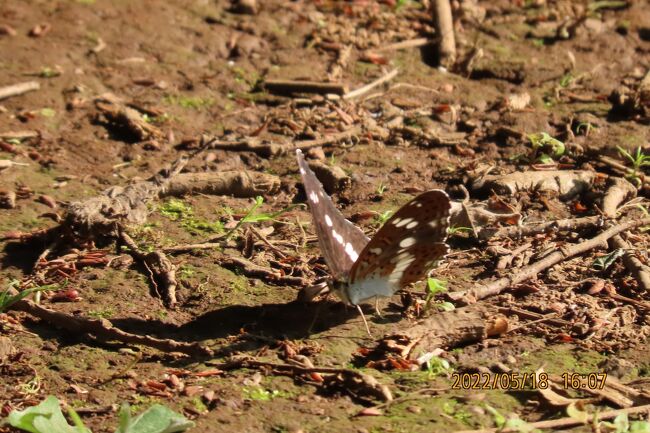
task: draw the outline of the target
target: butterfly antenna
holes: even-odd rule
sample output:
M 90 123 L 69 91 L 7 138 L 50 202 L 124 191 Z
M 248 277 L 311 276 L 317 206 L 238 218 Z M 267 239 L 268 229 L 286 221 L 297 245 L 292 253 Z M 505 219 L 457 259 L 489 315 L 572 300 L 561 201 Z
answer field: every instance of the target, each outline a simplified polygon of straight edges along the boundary
M 360 306 L 358 305 L 356 305 L 356 307 L 360 314 L 364 323 L 368 336 L 372 338 L 372 335 L 370 331 L 368 323 L 362 310 Z

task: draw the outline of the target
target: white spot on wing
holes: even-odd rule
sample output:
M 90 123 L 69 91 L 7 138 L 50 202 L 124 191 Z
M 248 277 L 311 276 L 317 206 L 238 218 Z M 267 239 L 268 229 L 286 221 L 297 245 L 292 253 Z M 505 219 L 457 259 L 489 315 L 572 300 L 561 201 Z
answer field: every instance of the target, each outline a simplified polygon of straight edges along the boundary
M 419 222 L 417 221 L 412 221 L 406 225 L 406 229 L 412 229 L 418 226 Z
M 318 195 L 313 191 L 311 191 L 309 195 L 309 199 L 314 203 L 318 203 L 319 201 Z
M 327 226 L 332 227 L 333 225 L 332 221 L 329 215 L 326 214 L 325 217 L 325 222 Z
M 392 222 L 393 225 L 397 226 L 397 225 L 403 220 L 399 218 L 395 218 Z
M 407 248 L 415 244 L 416 243 L 416 239 L 413 237 L 408 237 L 399 242 L 399 246 L 402 248 Z
M 429 227 L 433 228 L 434 229 L 438 228 L 438 221 L 436 220 L 434 220 L 428 223 Z
M 397 223 L 394 225 L 397 227 L 401 227 L 406 225 L 414 221 L 413 218 L 404 218 L 406 219 L 402 219 Z
M 390 263 L 397 263 L 413 257 L 411 253 L 404 251 L 399 254 L 391 258 Z
M 383 249 L 378 247 L 377 248 L 373 248 L 369 250 L 369 252 L 375 255 L 378 255 L 382 253 Z
M 350 258 L 354 263 L 358 258 L 358 254 L 354 249 L 352 244 L 351 243 L 347 243 L 345 246 L 345 251 L 346 253 Z
M 337 242 L 342 245 L 344 244 L 343 236 L 339 234 L 336 230 L 332 230 L 332 235 Z

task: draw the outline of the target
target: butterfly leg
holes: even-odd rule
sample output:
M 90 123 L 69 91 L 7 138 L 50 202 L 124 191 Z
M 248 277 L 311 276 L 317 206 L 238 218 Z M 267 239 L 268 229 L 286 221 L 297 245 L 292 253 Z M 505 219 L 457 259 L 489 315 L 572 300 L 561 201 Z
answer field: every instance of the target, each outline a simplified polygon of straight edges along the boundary
M 358 305 L 356 305 L 356 307 L 360 314 L 364 323 L 368 336 L 372 338 L 372 335 L 370 331 L 368 323 L 362 310 L 360 306 Z
M 312 332 L 315 325 L 320 314 L 320 311 L 322 307 L 322 302 L 319 302 L 314 313 L 313 319 L 312 320 L 307 331 L 307 333 L 309 336 Z
M 380 318 L 384 318 L 383 317 L 379 308 L 379 297 L 375 297 L 375 312 Z

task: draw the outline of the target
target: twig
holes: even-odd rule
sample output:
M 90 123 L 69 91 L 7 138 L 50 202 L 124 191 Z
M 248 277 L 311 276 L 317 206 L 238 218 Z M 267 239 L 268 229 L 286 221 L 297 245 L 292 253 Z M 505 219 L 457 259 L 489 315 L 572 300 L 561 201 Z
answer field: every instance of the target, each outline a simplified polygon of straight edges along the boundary
M 497 310 L 506 316 L 512 314 L 517 316 L 522 319 L 533 319 L 533 322 L 528 322 L 520 326 L 526 326 L 533 323 L 540 321 L 546 321 L 556 326 L 570 326 L 573 324 L 571 322 L 558 318 L 553 317 L 549 317 L 549 315 L 545 315 L 527 310 L 520 309 L 515 307 L 502 307 Z M 520 327 L 516 327 L 508 330 L 507 332 L 511 332 Z
M 112 323 L 106 319 L 90 319 L 51 310 L 26 299 L 14 303 L 10 308 L 28 313 L 51 324 L 76 334 L 88 333 L 103 341 L 117 341 L 128 344 L 136 344 L 151 347 L 166 352 L 180 352 L 195 356 L 213 356 L 213 351 L 196 343 L 186 343 L 168 339 L 160 339 L 146 335 L 131 334 L 114 327 Z M 19 293 L 14 289 L 10 289 L 11 295 Z
M 282 258 L 286 258 L 287 256 L 285 253 L 275 246 L 261 233 L 254 227 L 249 227 L 249 228 L 253 234 L 261 240 L 261 241 Z
M 293 80 L 265 80 L 263 87 L 268 91 L 272 93 L 283 94 L 306 93 L 343 95 L 348 92 L 348 88 L 344 84 L 338 83 L 329 83 L 309 81 Z
M 439 38 L 437 46 L 440 65 L 448 69 L 453 65 L 456 57 L 456 47 L 451 6 L 449 0 L 433 0 L 431 4 L 431 10 L 433 17 L 434 27 Z
M 140 250 L 134 240 L 120 226 L 119 235 L 120 239 L 129 249 L 129 253 L 134 256 L 137 260 L 140 260 L 150 273 L 151 281 L 158 294 L 168 308 L 174 308 L 177 302 L 176 293 L 177 282 L 176 279 L 176 267 L 167 257 L 163 252 L 155 251 L 146 254 Z
M 520 268 L 517 273 L 507 276 L 486 284 L 479 283 L 469 290 L 460 292 L 450 293 L 448 295 L 451 299 L 458 302 L 462 305 L 468 304 L 487 297 L 497 295 L 513 285 L 520 283 L 557 264 L 565 260 L 588 251 L 602 244 L 612 237 L 622 232 L 641 226 L 650 224 L 650 217 L 645 219 L 633 220 L 616 225 L 605 230 L 598 235 L 588 240 L 562 248 L 557 251 L 530 265 Z
M 179 245 L 168 247 L 163 248 L 162 251 L 166 253 L 179 253 L 191 251 L 197 249 L 197 250 L 206 249 L 218 249 L 224 246 L 220 243 L 214 242 L 207 242 L 209 243 L 193 244 Z
M 312 140 L 296 141 L 292 143 L 283 144 L 277 143 L 267 143 L 255 138 L 251 138 L 239 141 L 227 141 L 214 139 L 208 142 L 209 149 L 220 149 L 230 151 L 247 151 L 254 152 L 263 157 L 272 157 L 294 152 L 297 149 L 305 150 L 335 143 L 345 140 L 362 133 L 364 129 L 363 125 L 358 124 L 342 132 L 327 135 L 321 138 Z
M 604 225 L 604 219 L 600 216 L 590 216 L 581 218 L 556 220 L 548 222 L 540 222 L 530 223 L 524 226 L 511 226 L 498 228 L 486 227 L 481 228 L 478 233 L 478 238 L 483 241 L 493 238 L 520 238 L 543 233 L 566 231 L 576 231 L 581 229 L 598 227 Z
M 376 48 L 375 48 L 370 51 L 377 52 L 393 51 L 411 48 L 416 48 L 432 44 L 437 41 L 429 38 L 416 38 L 414 39 L 406 40 L 386 45 Z
M 24 130 L 18 131 L 12 131 L 4 132 L 0 133 L 0 139 L 7 140 L 11 139 L 15 139 L 22 140 L 30 138 L 36 138 L 40 135 L 38 131 Z
M 399 71 L 397 67 L 383 76 L 372 82 L 362 87 L 349 92 L 347 92 L 343 95 L 343 99 L 353 99 L 367 93 L 376 87 L 389 81 L 396 77 Z
M 258 277 L 263 279 L 268 282 L 276 284 L 296 285 L 301 286 L 305 284 L 305 280 L 303 278 L 286 275 L 282 275 L 280 272 L 276 272 L 271 269 L 257 265 L 245 259 L 231 256 L 225 256 L 216 260 L 221 266 L 229 268 L 234 267 L 242 271 L 243 274 L 250 277 Z
M 632 276 L 638 283 L 640 288 L 643 289 L 646 293 L 650 293 L 650 267 L 645 264 L 635 256 L 628 242 L 623 239 L 620 235 L 615 235 L 610 241 L 611 245 L 615 248 L 624 250 L 625 252 L 623 256 L 623 263 Z
M 532 247 L 532 243 L 528 242 L 513 250 L 508 254 L 499 258 L 499 259 L 495 267 L 497 269 L 505 269 L 511 265 L 514 258 L 519 256 L 525 251 Z
M 40 89 L 40 83 L 36 81 L 31 81 L 3 87 L 0 87 L 0 100 L 2 100 L 13 96 L 17 96 L 28 92 Z
M 581 421 L 571 417 L 567 417 L 559 419 L 535 422 L 527 424 L 527 427 L 542 429 L 557 429 L 575 426 L 583 424 Z M 621 414 L 633 414 L 642 413 L 650 411 L 650 403 L 649 405 L 645 405 L 621 409 L 605 411 L 596 415 L 595 418 L 599 421 L 615 418 L 617 416 Z M 457 431 L 454 433 L 515 433 L 521 431 L 520 428 L 488 428 L 487 429 L 469 430 Z

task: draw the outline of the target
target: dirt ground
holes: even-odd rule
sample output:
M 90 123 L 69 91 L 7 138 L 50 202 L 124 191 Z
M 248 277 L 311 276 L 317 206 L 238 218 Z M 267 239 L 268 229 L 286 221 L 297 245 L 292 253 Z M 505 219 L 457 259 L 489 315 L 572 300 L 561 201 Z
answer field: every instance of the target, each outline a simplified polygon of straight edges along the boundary
M 421 38 L 436 39 L 430 13 L 417 1 L 263 1 L 251 12 L 245 4 L 209 0 L 5 0 L 0 3 L 0 87 L 35 80 L 39 89 L 0 100 L 0 205 L 2 290 L 55 284 L 54 290 L 41 292 L 40 306 L 69 315 L 56 322 L 22 304 L 0 315 L 0 417 L 54 395 L 79 412 L 92 432 L 114 432 L 118 405 L 128 401 L 136 413 L 158 401 L 194 420 L 196 432 L 440 432 L 496 428 L 505 416 L 533 422 L 566 418 L 568 406 L 590 413 L 650 404 L 650 298 L 647 225 L 627 229 L 485 297 L 474 290 L 502 277 L 514 277 L 541 260 L 586 241 L 620 223 L 647 218 L 648 177 L 616 148 L 650 155 L 650 5 L 644 1 L 455 1 L 453 5 L 457 60 L 449 72 L 435 66 L 435 43 L 396 50 L 391 44 Z M 381 317 L 364 305 L 372 336 L 368 336 L 358 312 L 332 298 L 298 303 L 298 292 L 327 275 L 305 200 L 293 148 L 303 145 L 310 160 L 319 160 L 329 193 L 343 214 L 372 236 L 389 214 L 420 192 L 439 187 L 476 212 L 470 224 L 452 220 L 451 253 L 432 273 L 449 291 L 428 296 L 426 281 L 380 303 Z M 146 202 L 144 216 L 118 215 L 100 232 L 83 233 L 70 225 L 71 205 L 150 178 L 184 156 L 191 156 L 181 174 L 213 173 L 213 180 L 242 170 L 262 177 L 253 189 L 216 194 L 206 188 L 176 197 L 162 194 Z M 279 94 L 263 84 L 277 79 L 341 83 L 353 91 L 397 69 L 397 75 L 355 99 L 310 93 Z M 199 354 L 112 339 L 85 327 L 65 318 L 105 319 L 124 332 L 209 349 Z M 530 386 L 455 386 L 465 373 L 499 378 L 532 377 L 541 367 L 554 384 L 546 391 Z M 177 303 L 171 308 L 160 281 L 141 258 L 154 251 L 163 252 L 175 269 Z M 475 238 L 493 228 L 523 227 L 556 220 L 585 220 L 591 223 L 524 234 Z M 562 374 L 608 374 L 605 388 L 563 386 Z M 118 221 L 142 252 L 140 258 L 116 239 Z M 390 390 L 392 402 L 369 383 L 350 383 L 367 374 Z M 260 217 L 239 225 L 260 194 L 264 202 L 252 213 Z M 525 172 L 513 188 L 502 187 L 514 172 Z M 593 431 L 594 426 L 568 425 L 565 431 Z M 611 214 L 606 201 L 624 189 Z M 648 420 L 648 408 L 629 417 Z M 529 180 L 545 175 L 544 186 Z M 431 355 L 429 367 L 416 360 Z M 210 249 L 190 246 L 212 241 Z M 483 182 L 491 176 L 504 182 Z

